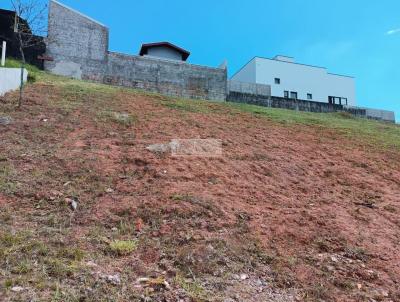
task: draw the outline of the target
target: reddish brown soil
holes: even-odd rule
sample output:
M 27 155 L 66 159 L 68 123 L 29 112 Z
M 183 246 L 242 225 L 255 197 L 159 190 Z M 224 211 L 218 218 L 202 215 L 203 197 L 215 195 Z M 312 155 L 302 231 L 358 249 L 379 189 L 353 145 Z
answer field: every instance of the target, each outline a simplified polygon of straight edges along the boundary
M 264 252 L 272 257 L 271 265 L 277 287 L 300 289 L 299 300 L 354 301 L 368 301 L 374 299 L 385 301 L 400 301 L 400 151 L 371 148 L 367 142 L 350 140 L 331 130 L 314 126 L 289 126 L 214 104 L 204 105 L 210 113 L 190 112 L 170 108 L 163 103 L 172 101 L 144 95 L 121 92 L 113 97 L 112 110 L 134 114 L 137 120 L 132 126 L 125 126 L 112 123 L 99 124 L 94 118 L 94 110 L 90 101 L 82 104 L 71 114 L 66 117 L 51 102 L 59 92 L 56 88 L 37 85 L 29 88 L 29 100 L 20 112 L 13 114 L 15 123 L 0 131 L 1 152 L 21 175 L 36 170 L 56 170 L 61 179 L 38 184 L 32 177 L 22 176 L 24 185 L 30 185 L 29 194 L 20 194 L 20 198 L 0 192 L 0 207 L 4 207 L 7 199 L 23 213 L 33 211 L 32 195 L 51 195 L 51 190 L 61 191 L 64 195 L 72 195 L 64 184 L 69 181 L 86 187 L 77 194 L 84 208 L 75 216 L 76 222 L 69 235 L 76 238 L 88 232 L 88 224 L 113 224 L 123 211 L 128 211 L 136 223 L 141 207 L 165 213 L 160 228 L 150 234 L 154 237 L 167 237 L 192 229 L 195 243 L 217 237 L 231 242 L 231 231 L 240 217 L 247 223 L 249 237 L 258 239 Z M 223 141 L 223 156 L 218 158 L 174 157 L 169 154 L 155 154 L 145 149 L 149 144 L 166 143 L 175 138 L 215 138 Z M 204 213 L 195 227 L 184 228 L 175 221 L 165 219 L 171 213 L 187 213 L 191 215 L 200 208 L 194 203 L 174 200 L 174 196 L 191 196 L 208 203 Z M 139 257 L 147 265 L 156 265 L 160 260 L 160 250 L 148 249 Z M 84 171 L 91 171 L 104 181 L 101 187 L 89 188 L 89 179 L 84 179 Z M 35 151 L 44 146 L 51 146 L 53 153 L 46 155 Z M 127 263 L 116 259 L 107 266 L 116 267 Z M 27 146 L 18 145 L 18 137 L 30 141 Z M 46 134 L 40 114 L 48 118 Z M 143 218 L 144 229 L 152 222 Z M 110 194 L 103 191 L 108 187 L 114 189 Z M 23 157 L 15 149 L 29 154 Z

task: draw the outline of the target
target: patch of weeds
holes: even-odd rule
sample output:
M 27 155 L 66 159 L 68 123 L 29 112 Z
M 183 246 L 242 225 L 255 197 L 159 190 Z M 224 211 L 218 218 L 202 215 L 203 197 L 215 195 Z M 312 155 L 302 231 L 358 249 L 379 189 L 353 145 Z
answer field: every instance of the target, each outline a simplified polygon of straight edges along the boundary
M 207 106 L 211 104 L 204 101 L 194 100 L 176 100 L 174 101 L 162 101 L 162 105 L 163 105 L 171 109 L 176 110 L 195 113 L 207 113 L 211 112 L 210 108 Z
M 127 208 L 123 208 L 115 210 L 115 215 L 116 215 L 123 218 L 132 218 L 132 209 L 128 207 Z
M 383 208 L 387 211 L 391 213 L 396 213 L 397 211 L 397 210 L 394 206 L 390 205 L 385 205 Z
M 338 112 L 333 115 L 335 115 L 340 118 L 347 119 L 355 119 L 355 117 L 348 112 Z
M 250 231 L 249 222 L 251 219 L 250 215 L 244 212 L 238 212 L 240 213 L 236 213 L 237 220 L 235 226 L 238 233 L 241 234 L 249 233 Z
M 23 259 L 16 264 L 16 266 L 11 267 L 10 271 L 15 274 L 22 275 L 26 274 L 32 271 L 33 270 L 32 265 L 29 260 Z
M 76 261 L 82 261 L 85 255 L 84 251 L 78 248 L 74 248 L 64 247 L 66 248 L 61 248 L 57 253 L 57 258 L 62 258 L 71 260 Z
M 212 244 L 200 244 L 192 243 L 179 249 L 177 253 L 177 258 L 174 264 L 179 267 L 182 271 L 188 274 L 203 275 L 214 275 L 219 273 L 221 269 L 225 269 L 227 262 L 226 251 L 222 251 L 222 249 L 218 249 L 214 248 Z
M 333 280 L 333 284 L 338 288 L 346 291 L 350 291 L 350 290 L 354 289 L 354 285 L 350 280 L 344 279 L 343 280 L 341 279 L 336 278 Z
M 308 301 L 317 301 L 326 300 L 330 299 L 331 296 L 330 291 L 324 284 L 315 284 L 314 286 L 310 287 L 305 290 L 305 300 Z
M 162 210 L 158 209 L 151 208 L 145 205 L 142 205 L 138 207 L 137 212 L 137 217 L 142 219 L 144 223 L 149 227 L 150 225 L 153 230 L 157 230 L 161 227 L 163 218 Z
M 176 214 L 182 218 L 202 217 L 205 216 L 209 217 L 211 213 L 212 214 L 223 215 L 222 211 L 214 204 L 214 202 L 206 199 L 194 196 L 190 194 L 175 194 L 169 197 L 175 201 L 186 202 L 196 207 L 193 211 L 178 213 Z
M 280 266 L 275 264 L 273 268 L 273 281 L 275 285 L 279 288 L 286 289 L 292 288 L 294 287 L 296 283 L 292 272 L 288 269 L 286 269 Z
M 370 257 L 366 250 L 362 248 L 356 247 L 346 247 L 345 250 L 344 256 L 351 259 L 356 260 L 367 261 L 369 258 Z
M 128 235 L 132 235 L 136 233 L 136 224 L 128 219 L 124 219 L 119 221 L 118 226 L 117 225 L 119 235 L 125 236 Z
M 35 240 L 27 243 L 19 249 L 23 253 L 30 254 L 38 256 L 43 256 L 41 257 L 48 256 L 50 253 L 50 249 L 45 243 L 40 241 Z
M 327 129 L 334 130 L 336 135 L 344 136 L 364 143 L 373 148 L 386 149 L 400 149 L 400 129 L 399 125 L 385 123 L 377 121 L 354 117 L 350 117 L 346 114 L 340 113 L 320 113 L 302 112 L 291 110 L 261 107 L 256 105 L 232 103 L 227 102 L 224 104 L 234 112 L 247 112 L 267 119 L 273 122 L 288 126 L 304 125 L 311 126 L 322 130 Z
M 3 233 L 1 234 L 0 235 L 0 243 L 1 247 L 6 248 L 11 248 L 23 242 L 24 239 L 22 235 L 19 234 Z
M 196 299 L 197 302 L 208 301 L 208 295 L 206 291 L 198 281 L 189 281 L 184 278 L 181 274 L 177 274 L 175 281 L 181 288 L 185 290 L 185 291 L 192 299 Z
M 2 212 L 0 212 L 0 222 L 4 224 L 12 225 L 12 220 L 13 222 L 14 215 L 11 209 L 7 207 L 2 209 Z
M 13 280 L 9 279 L 6 279 L 4 282 L 4 287 L 8 289 L 10 289 L 13 285 L 14 284 Z
M 136 240 L 115 240 L 111 242 L 110 241 L 109 247 L 111 252 L 119 256 L 125 256 L 130 254 L 136 250 L 138 246 L 138 241 Z
M 18 191 L 18 186 L 14 179 L 15 175 L 15 171 L 11 165 L 6 162 L 0 162 L 0 192 L 2 192 L 6 194 L 13 194 Z
M 44 262 L 44 268 L 46 273 L 50 276 L 61 279 L 62 278 L 71 277 L 74 273 L 76 269 L 73 265 L 69 265 L 58 259 L 52 258 L 46 258 Z
M 271 158 L 270 157 L 268 154 L 258 153 L 254 153 L 253 156 L 253 160 L 256 161 L 270 161 Z
M 320 252 L 325 252 L 327 253 L 332 251 L 331 243 L 326 239 L 321 237 L 317 238 L 316 238 L 314 242 Z
M 176 194 L 174 194 L 170 196 L 170 199 L 174 201 L 182 201 L 186 200 L 191 196 Z
M 97 115 L 100 120 L 100 121 L 105 122 L 110 121 L 118 124 L 124 126 L 129 126 L 133 124 L 136 120 L 136 118 L 132 115 L 128 113 L 123 113 L 111 111 L 102 111 L 97 114 Z

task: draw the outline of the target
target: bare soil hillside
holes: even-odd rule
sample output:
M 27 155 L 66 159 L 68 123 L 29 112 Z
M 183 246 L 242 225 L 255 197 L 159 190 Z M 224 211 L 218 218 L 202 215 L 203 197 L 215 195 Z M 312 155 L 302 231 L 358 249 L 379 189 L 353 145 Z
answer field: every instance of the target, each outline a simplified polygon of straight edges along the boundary
M 174 99 L 136 91 L 70 80 L 41 74 L 35 83 L 27 86 L 23 108 L 15 110 L 17 92 L 0 99 L 0 116 L 10 116 L 13 122 L 0 126 L 0 301 L 360 301 L 400 301 L 400 130 L 398 126 L 334 115 L 310 114 L 250 106 Z M 216 139 L 222 141 L 222 155 L 214 157 L 193 156 L 175 157 L 167 150 L 151 151 L 146 148 L 154 144 L 166 144 L 174 139 Z

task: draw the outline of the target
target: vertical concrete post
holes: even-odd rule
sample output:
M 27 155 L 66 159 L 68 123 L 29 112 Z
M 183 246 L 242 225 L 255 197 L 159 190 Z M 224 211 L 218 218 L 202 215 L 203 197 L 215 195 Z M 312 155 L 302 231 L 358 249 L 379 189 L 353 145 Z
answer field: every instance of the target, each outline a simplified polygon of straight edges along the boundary
M 5 62 L 6 50 L 6 43 L 4 40 L 2 43 L 2 51 L 1 62 L 1 66 L 5 66 Z

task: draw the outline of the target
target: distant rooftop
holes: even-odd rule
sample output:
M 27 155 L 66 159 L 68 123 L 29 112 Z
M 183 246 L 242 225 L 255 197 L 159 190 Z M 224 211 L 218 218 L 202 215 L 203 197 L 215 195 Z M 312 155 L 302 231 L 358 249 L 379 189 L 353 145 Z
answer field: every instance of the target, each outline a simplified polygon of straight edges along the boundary
M 282 55 L 278 55 L 276 56 L 272 59 L 285 62 L 294 63 L 295 61 L 294 57 L 291 57 Z
M 142 56 L 147 55 L 150 48 L 163 47 L 169 48 L 181 54 L 182 56 L 182 60 L 185 61 L 187 60 L 190 55 L 190 52 L 173 44 L 169 42 L 157 42 L 153 43 L 148 43 L 142 44 L 139 54 Z

